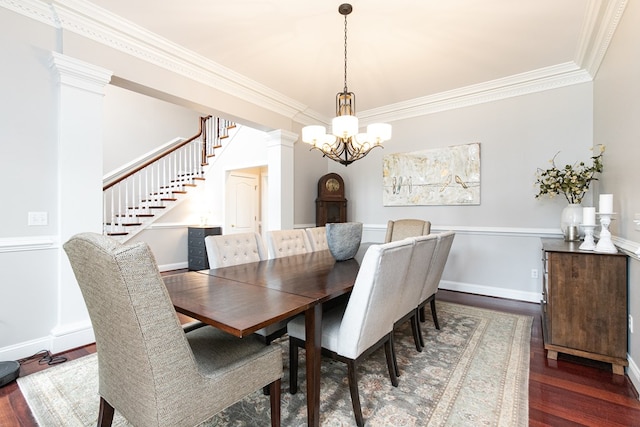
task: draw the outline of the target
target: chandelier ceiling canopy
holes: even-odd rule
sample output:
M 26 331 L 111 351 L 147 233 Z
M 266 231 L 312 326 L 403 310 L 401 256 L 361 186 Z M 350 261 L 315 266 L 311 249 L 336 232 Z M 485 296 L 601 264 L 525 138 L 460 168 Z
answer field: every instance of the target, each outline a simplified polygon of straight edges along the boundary
M 332 130 L 330 134 L 326 133 L 325 127 L 321 125 L 315 125 L 307 126 L 302 129 L 302 141 L 311 145 L 311 149 L 321 150 L 325 156 L 346 166 L 364 157 L 375 147 L 381 147 L 383 142 L 391 138 L 391 125 L 383 123 L 368 124 L 366 133 L 360 133 L 358 118 L 356 117 L 355 94 L 349 91 L 347 85 L 347 17 L 353 10 L 351 4 L 340 4 L 338 9 L 339 13 L 344 16 L 344 84 L 343 91 L 336 94 L 336 117 L 332 119 Z

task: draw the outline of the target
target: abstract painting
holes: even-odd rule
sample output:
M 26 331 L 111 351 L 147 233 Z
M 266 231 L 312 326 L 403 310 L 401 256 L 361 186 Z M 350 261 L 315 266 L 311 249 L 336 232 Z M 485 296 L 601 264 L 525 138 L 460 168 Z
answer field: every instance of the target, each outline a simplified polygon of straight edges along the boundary
M 383 161 L 383 206 L 440 205 L 480 205 L 480 143 L 466 144 L 406 153 L 400 153 L 385 155 Z

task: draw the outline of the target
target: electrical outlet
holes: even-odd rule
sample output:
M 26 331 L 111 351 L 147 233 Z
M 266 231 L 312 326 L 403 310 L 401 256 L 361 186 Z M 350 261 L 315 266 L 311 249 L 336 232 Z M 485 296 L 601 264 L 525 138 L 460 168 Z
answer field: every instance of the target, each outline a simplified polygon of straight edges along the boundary
M 531 278 L 533 279 L 537 279 L 539 277 L 538 273 L 538 269 L 532 269 L 531 272 Z
M 48 216 L 47 212 L 28 212 L 28 226 L 44 226 L 48 225 Z
M 632 315 L 629 315 L 628 318 L 628 324 L 629 332 L 632 333 L 633 333 L 633 319 Z

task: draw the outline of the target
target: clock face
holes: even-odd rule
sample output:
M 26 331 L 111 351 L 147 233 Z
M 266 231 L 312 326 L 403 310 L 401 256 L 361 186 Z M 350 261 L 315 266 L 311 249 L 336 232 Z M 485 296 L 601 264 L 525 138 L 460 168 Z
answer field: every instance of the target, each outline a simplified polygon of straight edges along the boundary
M 328 191 L 333 192 L 338 191 L 340 188 L 340 183 L 334 178 L 329 178 L 331 179 L 327 180 L 325 185 Z

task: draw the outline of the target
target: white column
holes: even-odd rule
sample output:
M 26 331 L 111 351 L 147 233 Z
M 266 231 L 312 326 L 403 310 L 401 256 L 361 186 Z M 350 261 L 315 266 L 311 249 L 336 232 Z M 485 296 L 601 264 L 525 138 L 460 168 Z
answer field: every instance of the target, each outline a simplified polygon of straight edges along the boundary
M 109 83 L 112 73 L 107 70 L 61 54 L 54 52 L 51 67 L 57 80 L 58 100 L 57 118 L 58 208 L 58 235 L 60 240 L 58 279 L 58 315 L 57 324 L 52 331 L 52 353 L 93 342 L 93 333 L 84 301 L 62 246 L 72 235 L 81 232 L 91 232 L 102 233 L 102 206 L 103 144 L 102 137 L 104 88 Z
M 292 229 L 294 224 L 294 143 L 298 139 L 298 135 L 294 133 L 282 130 L 278 130 L 267 133 L 268 185 L 268 226 L 269 230 Z

